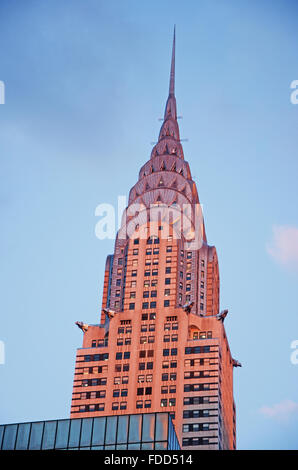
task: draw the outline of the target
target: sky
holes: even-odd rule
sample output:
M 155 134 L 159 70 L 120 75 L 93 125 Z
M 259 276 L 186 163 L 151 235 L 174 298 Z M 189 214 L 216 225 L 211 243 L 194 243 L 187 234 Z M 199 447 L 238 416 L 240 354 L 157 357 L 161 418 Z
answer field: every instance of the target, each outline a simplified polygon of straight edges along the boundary
M 117 206 L 118 196 L 126 196 L 137 180 L 139 169 L 149 158 L 153 143 L 157 139 L 168 91 L 173 27 L 176 23 L 176 95 L 180 130 L 185 158 L 189 162 L 203 208 L 208 244 L 216 246 L 219 259 L 221 286 L 221 307 L 230 309 L 225 324 L 233 357 L 243 364 L 234 370 L 234 391 L 237 414 L 237 449 L 298 449 L 298 340 L 297 303 L 298 264 L 297 159 L 298 104 L 291 97 L 291 83 L 298 78 L 298 3 L 294 0 L 186 0 L 140 1 L 94 0 L 1 0 L 0 5 L 0 80 L 5 86 L 5 103 L 0 105 L 0 202 L 1 220 L 0 243 L 0 310 L 1 314 L 0 345 L 5 354 L 0 357 L 0 423 L 8 423 L 69 417 L 76 348 L 81 347 L 82 333 L 74 324 L 78 319 L 92 324 L 99 321 L 106 255 L 113 252 L 114 240 L 100 240 L 95 236 L 96 208 L 101 202 Z

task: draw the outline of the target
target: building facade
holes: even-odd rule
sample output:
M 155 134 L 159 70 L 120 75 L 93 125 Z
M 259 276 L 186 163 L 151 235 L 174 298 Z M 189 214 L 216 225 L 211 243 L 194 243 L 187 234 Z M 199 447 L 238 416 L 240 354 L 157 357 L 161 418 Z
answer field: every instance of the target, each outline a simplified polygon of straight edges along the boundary
M 71 412 L 71 418 L 159 412 L 166 411 L 171 414 L 181 449 L 236 449 L 235 405 L 233 398 L 233 366 L 239 364 L 232 358 L 224 326 L 226 311 L 219 313 L 219 270 L 216 249 L 208 244 L 196 185 L 192 178 L 189 165 L 185 160 L 179 132 L 175 94 L 175 36 L 174 32 L 169 91 L 164 116 L 157 143 L 153 147 L 150 158 L 141 168 L 138 181 L 130 191 L 128 205 L 123 215 L 121 227 L 116 237 L 114 254 L 107 257 L 105 271 L 101 318 L 99 324 L 91 325 L 78 323 L 83 332 L 83 346 L 77 350 Z

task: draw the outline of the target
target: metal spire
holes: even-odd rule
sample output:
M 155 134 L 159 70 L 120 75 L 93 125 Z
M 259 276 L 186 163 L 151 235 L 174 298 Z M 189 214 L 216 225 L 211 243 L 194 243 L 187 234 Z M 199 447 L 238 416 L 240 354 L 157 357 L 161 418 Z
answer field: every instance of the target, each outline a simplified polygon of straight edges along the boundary
M 170 75 L 169 94 L 170 95 L 174 95 L 175 91 L 175 25 L 174 27 L 173 43 L 172 50 L 171 68 Z

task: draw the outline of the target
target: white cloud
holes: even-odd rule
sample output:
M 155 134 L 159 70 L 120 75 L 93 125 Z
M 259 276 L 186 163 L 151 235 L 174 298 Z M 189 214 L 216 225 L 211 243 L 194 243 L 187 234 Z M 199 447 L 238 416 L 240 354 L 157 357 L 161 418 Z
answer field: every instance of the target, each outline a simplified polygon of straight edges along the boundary
M 298 228 L 289 226 L 273 226 L 273 237 L 270 243 L 266 244 L 267 251 L 277 262 L 286 267 L 291 268 L 298 269 Z
M 268 406 L 264 406 L 259 410 L 261 414 L 262 414 L 267 417 L 279 420 L 280 421 L 288 421 L 290 417 L 291 417 L 295 414 L 298 414 L 298 403 L 295 402 L 291 400 L 285 400 L 281 402 L 270 407 Z

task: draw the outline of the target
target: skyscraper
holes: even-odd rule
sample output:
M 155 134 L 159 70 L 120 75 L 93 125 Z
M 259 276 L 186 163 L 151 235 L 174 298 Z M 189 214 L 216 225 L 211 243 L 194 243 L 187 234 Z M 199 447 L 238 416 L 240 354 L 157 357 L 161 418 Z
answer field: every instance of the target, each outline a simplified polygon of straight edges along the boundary
M 71 411 L 71 418 L 143 413 L 166 411 L 171 413 L 176 432 L 182 449 L 232 449 L 236 448 L 235 407 L 233 397 L 233 366 L 240 365 L 232 358 L 223 322 L 228 311 L 219 312 L 219 270 L 216 249 L 208 244 L 196 186 L 184 156 L 178 127 L 175 93 L 175 31 L 174 34 L 170 74 L 169 94 L 157 143 L 152 150 L 150 160 L 140 169 L 138 181 L 130 191 L 128 205 L 123 215 L 121 227 L 116 237 L 114 254 L 107 256 L 100 323 L 93 325 L 78 323 L 83 332 L 83 345 L 77 352 Z

